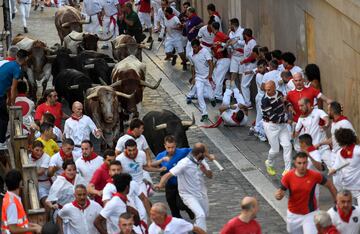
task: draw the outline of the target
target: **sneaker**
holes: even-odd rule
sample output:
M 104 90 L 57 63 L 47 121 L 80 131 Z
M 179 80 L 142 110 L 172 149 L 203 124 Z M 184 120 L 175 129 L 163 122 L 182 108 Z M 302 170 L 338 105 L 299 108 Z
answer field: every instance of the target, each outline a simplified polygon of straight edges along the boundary
M 0 143 L 0 150 L 8 149 L 7 148 L 7 144 L 5 141 L 4 143 Z
M 35 11 L 38 9 L 39 5 L 40 4 L 36 4 L 34 8 L 34 12 Z
M 250 105 L 248 106 L 247 107 L 248 111 L 249 110 L 253 109 L 253 107 L 254 106 Z
M 158 40 L 158 42 L 161 42 L 163 39 L 159 37 Z
M 146 49 L 151 50 L 152 50 L 153 45 L 154 41 L 152 39 L 148 48 Z
M 191 104 L 192 103 L 192 99 L 188 97 L 186 97 L 186 102 L 187 104 Z
M 230 80 L 226 80 L 225 83 L 226 89 L 231 89 L 231 81 Z
M 282 176 L 284 176 L 290 171 L 288 170 L 284 170 L 282 174 Z
M 202 115 L 200 122 L 203 122 L 208 120 L 208 115 Z
M 149 43 L 151 43 L 153 41 L 152 37 L 149 36 L 146 42 Z
M 27 27 L 24 27 L 24 33 L 28 33 L 28 31 Z
M 258 139 L 262 142 L 266 142 L 267 140 L 266 136 L 260 133 L 259 133 L 257 137 L 258 137 Z
M 187 69 L 187 65 L 186 62 L 184 63 L 182 63 L 183 68 L 181 69 L 184 71 L 188 70 Z
M 172 60 L 171 64 L 172 66 L 176 65 L 177 57 L 179 56 L 175 55 L 172 57 Z
M 40 11 L 43 12 L 44 10 L 44 6 L 41 6 Z
M 272 176 L 276 175 L 276 170 L 271 166 L 269 164 L 268 160 L 266 160 L 265 163 L 266 168 L 267 172 L 270 176 Z
M 142 31 L 145 32 L 149 32 L 149 30 L 150 29 L 146 28 Z
M 214 108 L 216 105 L 216 99 L 214 99 L 210 101 L 211 104 Z
M 253 133 L 257 132 L 255 131 L 255 127 L 253 126 L 252 125 L 249 129 L 248 135 L 250 136 L 255 134 Z
M 12 13 L 12 19 L 14 19 L 16 15 L 15 13 Z

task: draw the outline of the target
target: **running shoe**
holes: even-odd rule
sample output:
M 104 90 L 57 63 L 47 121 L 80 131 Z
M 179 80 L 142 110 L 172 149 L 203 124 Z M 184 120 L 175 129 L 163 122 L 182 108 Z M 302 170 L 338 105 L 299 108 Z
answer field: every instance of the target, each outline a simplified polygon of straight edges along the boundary
M 269 165 L 268 159 L 267 161 L 266 159 L 265 164 L 267 172 L 270 176 L 272 176 L 276 175 L 276 170 L 272 167 L 274 166 Z

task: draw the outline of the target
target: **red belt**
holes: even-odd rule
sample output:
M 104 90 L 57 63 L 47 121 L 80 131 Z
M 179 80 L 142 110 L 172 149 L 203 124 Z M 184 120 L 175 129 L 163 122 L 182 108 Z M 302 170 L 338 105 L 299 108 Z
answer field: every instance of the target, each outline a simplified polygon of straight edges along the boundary
M 201 44 L 208 47 L 212 47 L 212 44 L 207 43 L 203 41 L 201 41 Z

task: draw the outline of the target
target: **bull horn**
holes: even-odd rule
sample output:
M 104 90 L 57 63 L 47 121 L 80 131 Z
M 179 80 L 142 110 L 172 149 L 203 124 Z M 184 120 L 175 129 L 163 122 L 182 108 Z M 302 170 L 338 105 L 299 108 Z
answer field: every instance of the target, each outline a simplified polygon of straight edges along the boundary
M 138 48 L 144 49 L 149 48 L 144 44 L 138 44 Z
M 69 27 L 72 22 L 65 22 L 67 23 L 63 23 L 61 26 L 62 28 L 67 27 Z
M 153 85 L 151 85 L 145 81 L 144 80 L 140 80 L 140 85 L 142 85 L 146 87 L 149 87 L 151 89 L 157 89 L 159 87 L 160 83 L 162 80 L 162 78 L 160 78 L 156 84 L 152 86 Z
M 94 68 L 94 64 L 87 64 L 82 67 L 85 69 L 93 69 Z
M 107 63 L 108 67 L 114 67 L 116 64 L 117 63 Z
M 92 21 L 91 17 L 89 17 L 89 21 L 83 20 L 78 23 L 82 24 L 90 24 Z
M 92 93 L 85 98 L 89 99 L 97 97 L 97 96 L 96 92 L 94 92 Z
M 167 128 L 167 124 L 165 122 L 164 124 L 160 124 L 155 126 L 155 130 L 159 130 L 166 129 Z
M 82 39 L 76 39 L 70 36 L 70 34 L 68 35 L 71 40 L 76 41 L 82 41 Z
M 99 80 L 101 84 L 102 85 L 107 86 L 108 84 L 100 77 L 99 76 Z
M 185 127 L 189 127 L 195 124 L 195 117 L 193 112 L 192 114 L 192 120 L 190 121 L 181 121 L 182 125 Z
M 117 81 L 111 84 L 110 87 L 113 87 L 120 86 L 122 82 L 122 80 L 118 80 L 120 81 Z
M 73 85 L 69 87 L 69 89 L 74 90 L 79 88 L 79 85 Z
M 74 58 L 72 57 L 77 57 L 77 54 L 69 54 L 69 57 Z
M 100 84 L 91 84 L 92 87 L 102 86 Z
M 129 99 L 133 97 L 135 93 L 135 92 L 130 95 L 126 94 L 121 92 L 115 91 L 116 95 L 122 97 Z
M 106 38 L 99 38 L 99 41 L 107 41 L 111 39 L 111 37 L 112 39 L 115 34 L 115 29 L 113 33 L 113 34 Z

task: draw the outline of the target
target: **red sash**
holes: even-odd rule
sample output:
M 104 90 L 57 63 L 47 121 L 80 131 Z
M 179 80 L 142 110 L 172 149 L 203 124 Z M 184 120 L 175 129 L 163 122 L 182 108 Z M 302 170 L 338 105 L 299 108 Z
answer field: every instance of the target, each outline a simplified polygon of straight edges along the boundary
M 93 152 L 92 152 L 90 156 L 88 157 L 83 157 L 82 155 L 82 159 L 86 162 L 89 162 L 97 157 L 97 154 Z
M 82 211 L 84 211 L 88 206 L 89 208 L 90 202 L 91 201 L 87 199 L 84 207 L 80 206 L 76 200 L 71 203 L 74 205 L 74 206 Z
M 346 159 L 350 158 L 350 160 L 353 156 L 353 152 L 355 147 L 355 144 L 351 144 L 353 145 L 346 146 L 341 149 L 340 153 L 343 158 Z

